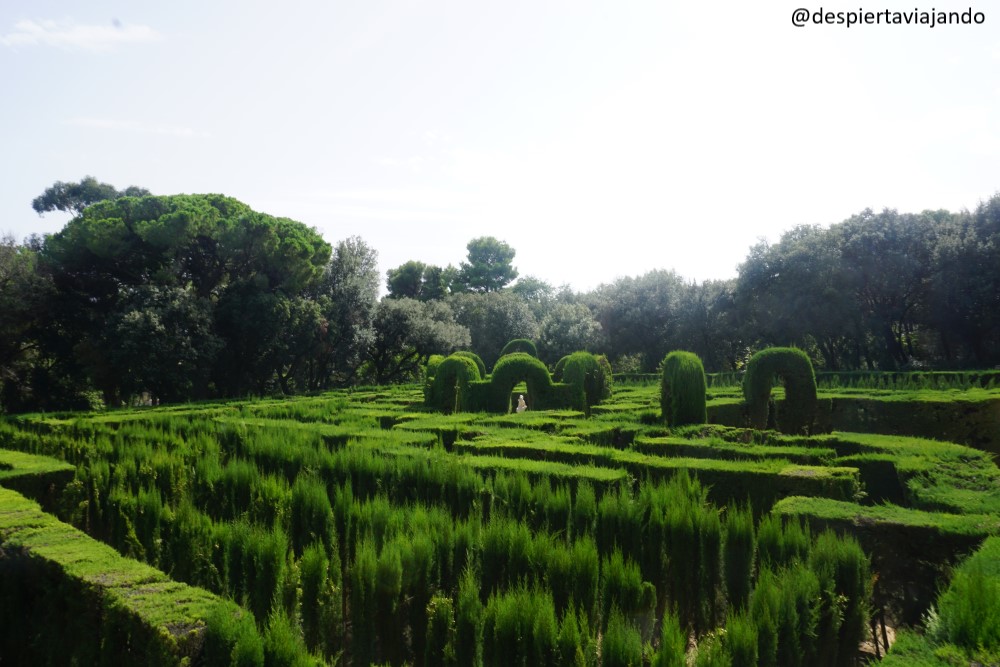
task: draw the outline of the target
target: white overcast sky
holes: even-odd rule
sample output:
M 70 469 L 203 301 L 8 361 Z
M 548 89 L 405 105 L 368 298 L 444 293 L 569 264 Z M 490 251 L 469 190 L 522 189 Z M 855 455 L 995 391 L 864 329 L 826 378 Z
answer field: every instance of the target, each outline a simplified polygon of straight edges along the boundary
M 444 265 L 463 261 L 469 239 L 491 234 L 513 245 L 519 272 L 580 290 L 654 269 L 673 269 L 691 281 L 732 277 L 757 238 L 775 239 L 797 224 L 832 224 L 866 208 L 970 210 L 1000 189 L 1000 5 L 984 0 L 878 1 L 796 0 L 685 2 L 670 0 L 237 1 L 4 0 L 0 5 L 0 142 L 4 171 L 0 183 L 0 233 L 56 232 L 68 216 L 34 214 L 30 201 L 52 183 L 92 176 L 121 188 L 138 184 L 157 194 L 218 192 L 238 198 L 257 210 L 303 221 L 332 242 L 357 234 L 378 251 L 382 271 L 411 259 Z M 971 1 L 986 23 L 968 26 L 791 26 L 792 10 L 968 9 Z

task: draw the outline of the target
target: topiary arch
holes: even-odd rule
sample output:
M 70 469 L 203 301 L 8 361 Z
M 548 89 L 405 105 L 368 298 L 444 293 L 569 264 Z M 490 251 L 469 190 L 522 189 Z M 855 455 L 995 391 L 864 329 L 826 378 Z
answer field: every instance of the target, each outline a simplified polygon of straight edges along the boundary
M 707 422 L 706 392 L 706 377 L 701 359 L 695 353 L 677 350 L 667 354 L 662 363 L 661 390 L 661 409 L 663 418 L 671 427 L 690 424 L 702 424 Z
M 765 349 L 755 354 L 748 363 L 743 382 L 743 391 L 751 428 L 762 429 L 767 427 L 771 390 L 776 378 L 780 378 L 785 387 L 785 400 L 776 418 L 776 428 L 785 433 L 807 433 L 811 430 L 817 408 L 817 393 L 814 369 L 808 356 L 800 349 L 787 347 Z
M 426 404 L 445 413 L 467 410 L 470 400 L 470 394 L 469 389 L 471 384 L 481 379 L 478 367 L 473 359 L 463 355 L 453 354 L 439 364 L 428 394 L 425 398 Z
M 579 352 L 567 358 L 567 383 L 554 383 L 545 364 L 523 351 L 500 357 L 489 380 L 480 379 L 479 368 L 468 354 L 456 353 L 443 360 L 437 367 L 433 380 L 425 389 L 425 403 L 428 407 L 448 413 L 456 411 L 507 413 L 511 408 L 511 395 L 515 386 L 522 381 L 527 384 L 526 400 L 531 410 L 567 408 L 586 411 L 590 406 L 609 396 L 611 382 L 607 363 L 586 352 Z
M 546 366 L 538 359 L 525 352 L 516 352 L 502 356 L 494 367 L 490 382 L 490 411 L 506 412 L 510 411 L 510 397 L 515 386 L 523 380 L 527 385 L 527 395 L 526 399 L 529 409 L 544 409 L 554 407 L 562 407 L 555 398 L 557 391 Z

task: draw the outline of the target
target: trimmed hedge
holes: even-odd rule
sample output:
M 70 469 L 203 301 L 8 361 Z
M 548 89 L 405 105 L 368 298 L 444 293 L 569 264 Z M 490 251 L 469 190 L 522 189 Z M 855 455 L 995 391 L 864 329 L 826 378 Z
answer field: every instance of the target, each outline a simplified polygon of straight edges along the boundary
M 812 364 L 805 352 L 796 348 L 768 348 L 757 353 L 749 360 L 743 382 L 743 391 L 748 410 L 751 428 L 767 429 L 771 390 L 776 378 L 780 378 L 785 385 L 786 397 L 782 409 L 776 417 L 776 427 L 784 433 L 810 433 L 817 409 L 817 393 L 815 376 Z
M 75 478 L 76 468 L 71 464 L 49 457 L 8 450 L 0 449 L 0 486 L 14 490 L 41 503 L 46 510 L 54 509 L 60 493 Z
M 561 382 L 564 369 L 566 363 L 571 355 L 565 355 L 557 361 L 554 367 L 553 373 L 553 377 L 554 381 Z
M 481 378 L 478 367 L 474 360 L 465 355 L 453 354 L 440 363 L 429 391 L 426 402 L 428 406 L 447 413 L 467 410 L 470 401 L 469 392 L 469 385 L 478 382 Z
M 563 367 L 562 380 L 565 384 L 579 385 L 583 387 L 586 408 L 590 407 L 609 397 L 611 389 L 611 377 L 595 355 L 581 350 L 568 356 Z
M 491 379 L 490 397 L 488 411 L 505 413 L 510 411 L 510 396 L 514 387 L 521 381 L 526 382 L 528 392 L 526 399 L 529 409 L 573 408 L 582 410 L 585 404 L 584 388 L 580 385 L 574 389 L 557 389 L 546 367 L 541 361 L 525 352 L 518 352 L 501 357 L 494 367 Z
M 133 664 L 156 665 L 200 664 L 234 664 L 249 653 L 254 654 L 264 645 L 251 616 L 238 606 L 204 590 L 171 580 L 159 570 L 120 555 L 112 548 L 43 512 L 37 504 L 10 490 L 0 489 L 0 600 L 0 655 L 13 664 Z M 259 659 L 239 664 L 264 664 L 262 651 Z M 228 633 L 229 625 L 240 630 Z
M 500 357 L 519 352 L 527 353 L 533 357 L 538 358 L 537 348 L 534 342 L 528 339 L 519 338 L 509 341 L 503 348 L 500 353 Z
M 485 364 L 481 357 L 474 352 L 466 350 L 461 350 L 452 354 L 451 356 L 455 356 L 466 357 L 474 361 L 479 371 L 480 377 L 484 379 L 487 377 L 487 372 Z
M 703 424 L 707 422 L 706 394 L 706 377 L 701 359 L 695 353 L 676 350 L 667 354 L 662 363 L 660 402 L 663 419 L 671 426 L 677 426 L 693 424 Z

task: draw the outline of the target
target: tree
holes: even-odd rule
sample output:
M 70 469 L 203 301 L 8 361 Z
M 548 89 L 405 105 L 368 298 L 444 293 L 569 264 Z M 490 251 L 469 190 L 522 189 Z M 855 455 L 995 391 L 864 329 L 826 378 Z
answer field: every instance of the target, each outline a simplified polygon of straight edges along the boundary
M 349 384 L 355 380 L 367 349 L 374 339 L 374 316 L 378 301 L 378 281 L 377 252 L 366 244 L 360 237 L 355 236 L 338 243 L 333 252 L 333 256 L 316 290 L 315 296 L 324 319 L 320 350 L 313 362 L 310 385 L 313 390 Z
M 38 333 L 41 327 L 46 303 L 51 296 L 51 282 L 39 272 L 37 252 L 26 244 L 19 244 L 10 236 L 2 236 L 0 240 L 0 411 L 24 408 L 31 390 L 30 379 L 32 364 L 37 362 L 38 348 Z
M 587 306 L 577 303 L 555 303 L 548 308 L 540 323 L 539 344 L 540 357 L 548 363 L 552 364 L 568 354 L 581 350 L 594 351 L 600 348 L 605 340 L 600 323 L 595 320 L 591 311 Z
M 507 342 L 516 338 L 536 339 L 538 331 L 538 324 L 528 305 L 519 297 L 507 291 L 499 292 L 455 294 L 447 301 L 454 310 L 456 321 L 470 331 L 472 348 L 490 368 L 495 363 Z
M 56 210 L 73 212 L 79 214 L 90 205 L 101 201 L 117 199 L 123 197 L 143 197 L 151 194 L 148 190 L 135 186 L 131 186 L 120 192 L 113 185 L 98 182 L 93 176 L 85 176 L 79 183 L 69 183 L 58 181 L 33 200 L 32 207 L 39 215 Z
M 678 305 L 685 286 L 683 280 L 673 271 L 656 270 L 635 278 L 621 278 L 609 285 L 601 285 L 585 298 L 608 337 L 609 357 L 616 358 L 626 355 L 641 355 L 643 371 L 653 372 L 669 350 L 680 348 L 677 338 L 678 326 Z
M 468 260 L 460 265 L 461 281 L 472 292 L 494 292 L 502 289 L 517 277 L 519 272 L 511 265 L 516 252 L 508 244 L 493 237 L 481 237 L 468 242 Z
M 186 294 L 184 304 L 199 299 L 210 305 L 213 330 L 223 343 L 211 372 L 219 392 L 229 396 L 269 390 L 272 383 L 286 391 L 296 385 L 305 360 L 318 347 L 322 320 L 309 292 L 322 277 L 331 250 L 315 230 L 295 221 L 254 212 L 239 201 L 219 195 L 179 195 L 167 197 L 122 198 L 92 204 L 46 241 L 40 257 L 52 274 L 56 292 L 52 300 L 51 347 L 62 360 L 74 360 L 103 392 L 107 402 L 117 403 L 126 387 L 132 357 L 117 354 L 107 342 L 107 335 L 129 331 L 156 332 L 155 314 L 164 307 L 134 302 L 146 287 L 172 291 L 163 294 Z M 169 380 L 146 377 L 147 382 L 173 386 Z M 198 338 L 195 345 L 210 345 L 212 336 Z M 167 358 L 178 349 L 167 346 L 160 358 Z M 182 312 L 191 310 L 183 305 L 167 308 Z M 114 321 L 117 328 L 109 331 L 106 323 Z M 207 360 L 207 352 L 195 356 Z
M 411 260 L 398 267 L 387 270 L 387 280 L 386 284 L 389 298 L 407 298 L 420 299 L 423 289 L 423 279 L 426 266 L 423 262 Z
M 468 347 L 470 341 L 468 328 L 456 323 L 452 309 L 444 301 L 422 302 L 410 298 L 390 299 L 386 298 L 380 302 L 375 312 L 374 325 L 374 339 L 368 350 L 367 371 L 370 380 L 375 383 L 387 383 L 411 380 L 417 377 L 421 368 L 432 354 L 448 355 L 456 349 Z

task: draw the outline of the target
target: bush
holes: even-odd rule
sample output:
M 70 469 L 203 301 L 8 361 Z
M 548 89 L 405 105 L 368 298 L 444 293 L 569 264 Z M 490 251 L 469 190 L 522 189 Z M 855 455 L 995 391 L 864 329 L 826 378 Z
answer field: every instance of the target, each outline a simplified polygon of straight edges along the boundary
M 562 382 L 563 373 L 565 365 L 571 355 L 566 355 L 559 359 L 555 365 L 553 372 L 553 377 L 554 381 L 558 382 Z
M 568 356 L 562 370 L 562 380 L 564 384 L 582 386 L 586 408 L 595 405 L 605 398 L 610 395 L 611 377 L 595 355 L 587 352 L 579 351 Z
M 425 377 L 428 384 L 431 382 L 436 374 L 438 368 L 445 358 L 443 355 L 435 354 L 429 357 L 425 369 Z
M 706 394 L 706 377 L 701 359 L 694 353 L 676 350 L 669 353 L 662 362 L 661 391 L 661 409 L 664 420 L 671 426 L 677 426 L 691 424 L 703 424 L 707 422 Z
M 533 357 L 538 358 L 537 348 L 533 341 L 526 339 L 520 338 L 509 341 L 501 350 L 500 357 L 517 352 L 527 353 Z
M 984 662 L 994 660 L 1000 653 L 1000 538 L 992 537 L 987 539 L 982 548 L 958 567 L 950 584 L 938 600 L 939 638 L 956 645 L 965 651 L 967 655 Z
M 474 352 L 465 350 L 461 350 L 453 353 L 451 356 L 457 356 L 469 358 L 475 363 L 479 371 L 480 378 L 486 378 L 487 376 L 486 367 L 484 362 L 480 356 Z
M 478 366 L 475 361 L 466 355 L 457 353 L 448 357 L 439 365 L 428 395 L 427 406 L 448 413 L 465 410 L 469 408 L 469 383 L 480 381 L 481 377 Z
M 775 425 L 781 432 L 794 434 L 811 432 L 817 409 L 817 393 L 815 376 L 812 364 L 805 352 L 796 348 L 769 348 L 756 353 L 748 363 L 743 382 L 743 391 L 748 410 L 751 428 L 762 429 L 768 427 L 768 415 L 772 385 L 777 377 L 784 382 L 786 397 L 780 413 L 776 416 Z

